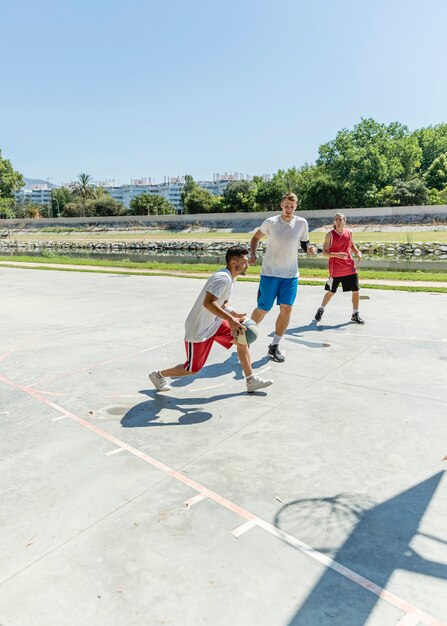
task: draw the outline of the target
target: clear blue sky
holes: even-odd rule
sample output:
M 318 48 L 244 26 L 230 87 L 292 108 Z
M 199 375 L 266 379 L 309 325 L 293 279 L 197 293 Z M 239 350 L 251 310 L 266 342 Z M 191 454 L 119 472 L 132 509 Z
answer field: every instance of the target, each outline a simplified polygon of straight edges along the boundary
M 351 128 L 365 116 L 386 123 L 398 121 L 414 129 L 447 121 L 446 41 L 447 3 L 443 0 L 268 0 L 188 0 L 31 0 L 0 0 L 0 57 L 2 61 L 0 89 L 0 150 L 27 178 L 50 178 L 52 183 L 71 182 L 83 171 L 100 180 L 112 178 L 129 183 L 131 178 L 150 177 L 159 183 L 164 177 L 190 173 L 197 179 L 211 179 L 214 172 L 262 174 L 316 160 L 319 145 L 334 138 L 340 128 Z

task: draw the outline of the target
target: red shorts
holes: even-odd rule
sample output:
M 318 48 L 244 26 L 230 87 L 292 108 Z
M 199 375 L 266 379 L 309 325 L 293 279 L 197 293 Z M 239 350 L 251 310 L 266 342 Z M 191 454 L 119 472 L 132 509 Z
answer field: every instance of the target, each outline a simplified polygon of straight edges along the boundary
M 204 365 L 209 355 L 212 346 L 215 341 L 224 347 L 228 349 L 234 344 L 234 339 L 229 324 L 226 320 L 223 320 L 216 333 L 208 339 L 197 343 L 189 342 L 185 341 L 185 346 L 187 357 L 184 367 L 185 370 L 191 372 L 198 372 Z

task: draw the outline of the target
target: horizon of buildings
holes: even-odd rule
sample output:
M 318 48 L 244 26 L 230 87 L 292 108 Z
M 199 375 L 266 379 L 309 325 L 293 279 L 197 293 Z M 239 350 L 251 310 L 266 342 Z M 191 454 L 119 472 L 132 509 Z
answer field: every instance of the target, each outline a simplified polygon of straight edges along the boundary
M 113 179 L 102 181 L 93 181 L 93 186 L 106 188 L 111 197 L 120 202 L 128 209 L 132 199 L 144 193 L 163 196 L 174 206 L 177 213 L 183 213 L 183 207 L 181 201 L 181 195 L 185 180 L 185 176 L 169 177 L 165 176 L 163 183 L 154 183 L 151 178 L 141 178 L 131 179 L 131 183 L 119 184 Z M 52 188 L 69 187 L 74 183 L 63 183 L 59 186 L 51 186 L 43 182 L 38 184 L 33 184 L 28 188 L 23 188 L 15 193 L 16 202 L 35 204 L 39 206 L 50 206 L 52 198 Z M 194 181 L 200 186 L 216 196 L 222 195 L 229 183 L 234 181 L 245 180 L 251 181 L 254 177 L 240 173 L 226 174 L 213 173 L 213 181 Z M 264 174 L 263 178 L 269 181 L 270 175 Z

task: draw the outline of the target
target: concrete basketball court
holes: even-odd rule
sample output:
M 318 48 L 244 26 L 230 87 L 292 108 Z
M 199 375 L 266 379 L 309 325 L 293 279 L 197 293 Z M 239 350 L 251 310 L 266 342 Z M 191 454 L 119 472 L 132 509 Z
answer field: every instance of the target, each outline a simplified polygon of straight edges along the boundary
M 311 321 L 323 294 L 321 287 L 301 287 L 285 342 L 286 363 L 270 363 L 265 355 L 275 316 L 271 313 L 263 323 L 259 340 L 251 347 L 255 369 L 274 379 L 273 387 L 248 397 L 235 354 L 215 345 L 208 363 L 197 378 L 176 380 L 170 393 L 157 394 L 148 380 L 148 371 L 184 361 L 183 321 L 203 284 L 202 280 L 0 268 L 0 469 L 2 482 L 0 512 L 0 626 L 200 626 L 434 625 L 447 624 L 447 486 L 444 457 L 447 453 L 447 336 L 446 325 L 447 295 L 362 290 L 361 309 L 366 326 L 350 324 L 350 295 L 337 293 L 318 327 Z M 238 282 L 231 304 L 250 313 L 255 304 L 257 283 Z

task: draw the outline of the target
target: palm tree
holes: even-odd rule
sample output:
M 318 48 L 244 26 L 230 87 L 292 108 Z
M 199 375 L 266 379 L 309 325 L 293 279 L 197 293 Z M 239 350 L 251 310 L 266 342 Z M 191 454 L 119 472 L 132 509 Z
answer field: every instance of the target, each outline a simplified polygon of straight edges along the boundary
M 90 198 L 96 198 L 96 192 L 95 188 L 92 184 L 92 178 L 89 174 L 82 173 L 78 175 L 78 181 L 69 185 L 75 197 L 79 198 L 82 210 L 82 216 L 85 216 L 85 211 L 86 201 Z

